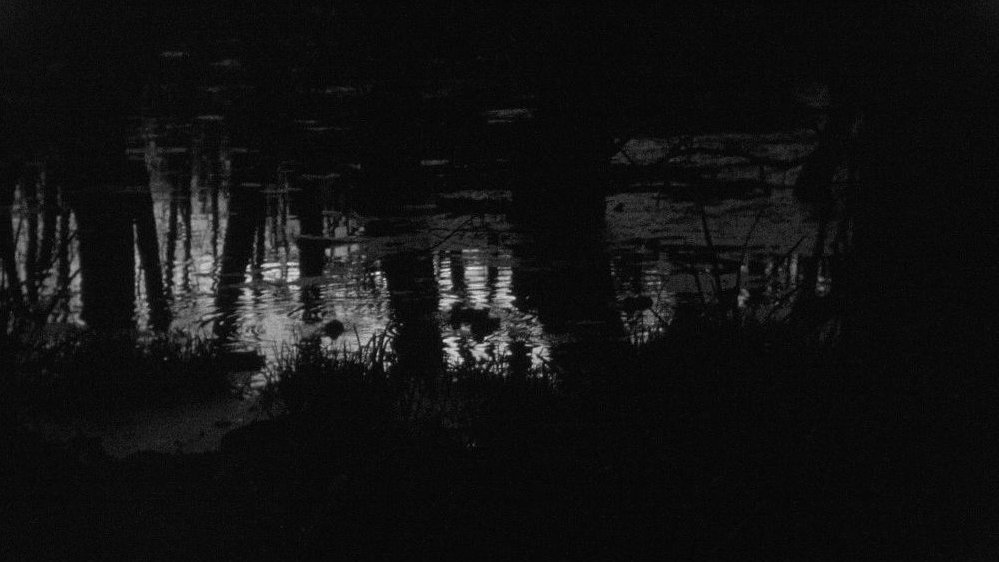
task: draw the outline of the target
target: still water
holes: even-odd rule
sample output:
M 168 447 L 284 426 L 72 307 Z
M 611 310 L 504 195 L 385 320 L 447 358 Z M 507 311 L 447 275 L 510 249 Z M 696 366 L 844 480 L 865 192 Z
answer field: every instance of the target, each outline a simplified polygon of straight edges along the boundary
M 397 352 L 458 362 L 504 353 L 513 341 L 524 344 L 537 365 L 574 344 L 646 339 L 685 311 L 718 300 L 717 280 L 750 316 L 779 319 L 809 265 L 818 263 L 817 291 L 827 288 L 826 267 L 815 251 L 819 228 L 814 209 L 791 194 L 801 160 L 817 142 L 809 125 L 768 133 L 620 139 L 613 184 L 598 193 L 559 186 L 562 199 L 524 213 L 531 194 L 551 187 L 525 178 L 517 164 L 545 147 L 525 144 L 525 126 L 534 119 L 530 96 L 500 87 L 474 107 L 460 100 L 467 85 L 445 73 L 422 84 L 406 104 L 380 102 L 370 80 L 340 78 L 328 71 L 290 66 L 282 84 L 254 81 L 240 52 L 223 41 L 198 55 L 182 46 L 164 51 L 146 94 L 144 117 L 134 120 L 128 152 L 137 172 L 127 185 L 93 187 L 67 194 L 44 158 L 26 169 L 10 205 L 0 206 L 4 290 L 11 290 L 48 316 L 50 334 L 86 326 L 101 330 L 179 330 L 222 341 L 229 347 L 273 359 L 283 346 L 314 337 L 331 346 L 355 348 L 381 332 L 389 334 Z M 591 198 L 598 217 L 582 226 L 575 210 Z M 823 247 L 833 246 L 835 225 L 827 224 Z M 388 193 L 403 204 L 383 206 Z
M 47 177 L 44 164 L 29 171 L 20 183 L 13 205 L 4 210 L 14 243 L 13 267 L 4 267 L 4 285 L 20 285 L 29 302 L 55 304 L 49 318 L 53 332 L 90 323 L 106 329 L 176 329 L 221 339 L 231 346 L 273 358 L 282 345 L 310 338 L 350 350 L 380 332 L 438 343 L 448 361 L 457 362 L 504 353 L 512 341 L 525 342 L 536 363 L 550 359 L 554 347 L 589 338 L 642 340 L 667 324 L 683 307 L 713 300 L 712 269 L 718 266 L 725 290 L 732 290 L 738 276 L 740 305 L 765 317 L 795 289 L 801 265 L 812 256 L 817 226 L 811 209 L 791 194 L 794 166 L 761 168 L 729 157 L 693 154 L 680 163 L 714 178 L 743 181 L 727 192 L 703 193 L 710 186 L 631 177 L 606 194 L 604 220 L 587 234 L 566 239 L 549 230 L 540 231 L 518 220 L 513 190 L 482 174 L 480 188 L 467 173 L 458 187 L 447 180 L 459 173 L 448 159 L 424 159 L 415 182 L 437 181 L 412 203 L 385 215 L 364 211 L 365 190 L 345 172 L 311 173 L 285 161 L 271 183 L 247 181 L 240 172 L 241 163 L 254 160 L 256 152 L 229 143 L 224 120 L 204 117 L 188 123 L 185 136 L 154 120 L 143 122 L 130 153 L 149 181 L 125 189 L 78 197 L 73 204 Z M 799 154 L 810 150 L 812 139 L 806 132 L 763 135 L 712 135 L 685 140 L 704 147 L 735 143 L 756 153 Z M 622 146 L 633 169 L 662 160 L 674 139 L 633 139 Z M 819 291 L 829 282 L 821 269 Z

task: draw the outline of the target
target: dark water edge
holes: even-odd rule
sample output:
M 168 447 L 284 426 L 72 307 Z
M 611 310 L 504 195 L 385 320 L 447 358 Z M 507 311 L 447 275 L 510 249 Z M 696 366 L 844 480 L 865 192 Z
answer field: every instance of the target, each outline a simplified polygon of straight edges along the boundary
M 925 557 L 937 552 L 973 560 L 989 551 L 975 520 L 960 517 L 961 509 L 989 501 L 966 496 L 975 484 L 955 481 L 950 489 L 912 491 L 937 465 L 920 451 L 928 435 L 912 433 L 931 405 L 902 397 L 891 403 L 841 391 L 848 366 L 821 349 L 799 345 L 770 350 L 745 333 L 705 326 L 636 352 L 621 353 L 586 371 L 586 379 L 567 382 L 554 392 L 546 381 L 465 372 L 457 385 L 423 386 L 417 402 L 374 370 L 329 369 L 312 373 L 301 363 L 297 375 L 309 399 L 283 415 L 228 433 L 217 452 L 181 455 L 141 452 L 120 460 L 109 458 L 93 439 L 56 446 L 14 426 L 5 426 L 5 460 L 15 478 L 7 481 L 5 527 L 12 530 L 11 553 L 62 557 L 84 550 L 117 556 L 214 558 L 219 556 L 270 557 L 403 556 L 413 552 L 506 559 L 511 557 L 664 556 L 686 559 Z M 893 463 L 909 458 L 920 474 Z M 399 404 L 418 405 L 401 415 Z M 722 341 L 732 354 L 718 354 Z

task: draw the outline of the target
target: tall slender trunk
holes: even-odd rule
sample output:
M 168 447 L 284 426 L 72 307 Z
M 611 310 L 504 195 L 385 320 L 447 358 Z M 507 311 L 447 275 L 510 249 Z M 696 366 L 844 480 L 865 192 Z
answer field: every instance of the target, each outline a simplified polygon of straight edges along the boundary
M 169 306 L 169 301 L 164 288 L 163 275 L 158 238 L 151 194 L 144 190 L 141 194 L 137 195 L 134 208 L 136 225 L 137 244 L 142 267 L 147 300 L 150 313 L 150 324 L 154 330 L 163 331 L 169 328 L 171 317 Z
M 81 296 L 83 303 L 82 319 L 91 327 L 101 331 L 120 331 L 132 328 L 135 295 L 134 230 L 132 216 L 120 202 L 90 199 L 79 196 L 73 206 L 78 228 L 81 275 Z
M 16 262 L 16 244 L 13 231 L 11 207 L 13 202 L 16 185 L 16 176 L 4 169 L 4 173 L 0 181 L 0 202 L 0 259 L 3 263 L 4 285 L 3 290 L 20 302 L 22 295 L 20 276 Z
M 60 208 L 58 198 L 58 190 L 56 184 L 52 182 L 43 169 L 40 174 L 40 181 L 42 188 L 42 227 L 41 240 L 38 259 L 41 268 L 39 282 L 43 286 L 54 263 L 55 243 L 56 234 L 59 218 Z
M 940 558 L 987 558 L 995 547 L 987 532 L 998 523 L 990 504 L 999 457 L 982 443 L 995 441 L 995 355 L 990 349 L 996 336 L 995 318 L 983 312 L 983 304 L 994 299 L 995 256 L 995 224 L 998 142 L 988 115 L 994 114 L 995 67 L 983 55 L 989 48 L 986 13 L 965 2 L 932 10 L 921 4 L 908 8 L 884 34 L 892 39 L 888 52 L 877 58 L 884 66 L 856 76 L 857 98 L 866 100 L 860 150 L 859 187 L 853 195 L 853 245 L 847 283 L 849 322 L 844 331 L 844 356 L 853 366 L 847 386 L 870 404 L 864 440 L 876 435 L 877 451 L 866 451 L 883 457 L 891 478 L 876 498 L 885 521 L 905 521 L 905 525 L 886 523 L 884 543 L 893 556 L 933 552 Z
M 230 195 L 227 224 L 224 238 L 216 300 L 216 304 L 220 317 L 215 326 L 215 336 L 223 341 L 231 339 L 235 334 L 238 327 L 238 302 L 243 289 L 243 284 L 247 268 L 252 257 L 255 235 L 264 207 L 263 195 L 252 188 L 237 186 L 232 189 Z
M 37 304 L 38 300 L 39 279 L 40 275 L 39 269 L 38 242 L 39 218 L 38 185 L 34 173 L 28 171 L 22 178 L 21 184 L 23 197 L 27 214 L 27 224 L 26 235 L 27 241 L 25 259 L 25 282 L 28 301 L 32 305 Z
M 175 189 L 172 190 L 169 204 L 168 221 L 166 243 L 166 259 L 164 266 L 165 293 L 168 299 L 174 299 L 174 270 L 176 262 L 175 258 L 178 235 L 178 216 L 179 198 L 180 194 Z
M 393 346 L 397 358 L 399 371 L 403 376 L 426 377 L 440 373 L 444 365 L 443 347 L 438 316 L 439 301 L 432 256 L 425 253 L 408 252 L 386 256 L 382 261 L 382 268 L 386 277 L 392 308 L 392 317 L 397 326 Z
M 194 265 L 192 255 L 192 241 L 193 237 L 192 226 L 192 210 L 190 182 L 188 180 L 185 184 L 184 196 L 180 204 L 181 217 L 183 222 L 183 258 L 181 263 L 182 273 L 182 288 L 185 292 L 190 291 L 191 285 L 191 270 Z
M 321 186 L 310 183 L 294 196 L 292 201 L 295 205 L 294 212 L 298 216 L 301 234 L 306 236 L 297 241 L 299 257 L 299 272 L 301 278 L 315 278 L 322 275 L 325 262 L 325 242 L 318 239 L 324 235 L 323 220 L 323 206 L 319 191 Z M 318 309 L 321 304 L 320 285 L 313 283 L 302 287 L 301 297 L 305 308 L 303 318 L 307 323 L 319 319 Z
M 612 140 L 608 130 L 607 97 L 599 70 L 600 44 L 582 38 L 569 13 L 549 13 L 555 20 L 554 32 L 541 40 L 544 56 L 533 84 L 538 93 L 537 111 L 526 141 L 528 151 L 523 178 L 514 188 L 514 214 L 531 237 L 530 242 L 515 249 L 514 288 L 518 295 L 518 305 L 537 312 L 547 332 L 565 337 L 572 343 L 560 343 L 553 352 L 565 367 L 587 371 L 599 369 L 599 355 L 624 333 L 614 305 L 613 283 L 604 238 L 606 193 L 608 189 Z
M 56 285 L 61 297 L 60 303 L 62 320 L 69 315 L 70 305 L 70 285 L 71 281 L 70 266 L 70 247 L 71 243 L 70 226 L 70 209 L 64 203 L 59 218 L 59 242 L 57 250 L 57 278 Z

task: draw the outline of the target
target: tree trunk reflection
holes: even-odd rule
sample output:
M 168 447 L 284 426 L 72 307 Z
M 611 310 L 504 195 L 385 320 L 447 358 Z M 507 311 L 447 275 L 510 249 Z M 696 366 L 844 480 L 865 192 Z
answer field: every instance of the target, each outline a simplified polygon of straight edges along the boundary
M 38 240 L 39 231 L 38 200 L 38 184 L 34 170 L 26 170 L 21 181 L 21 189 L 27 213 L 27 244 L 25 260 L 25 282 L 28 300 L 29 304 L 36 304 L 38 300 L 38 292 L 40 280 L 40 272 Z
M 444 365 L 443 347 L 438 316 L 438 293 L 432 257 L 425 253 L 407 252 L 388 256 L 382 260 L 382 268 L 386 277 L 396 330 L 393 345 L 397 356 L 398 366 L 403 374 L 415 376 L 430 376 L 440 372 Z
M 14 239 L 11 208 L 13 201 L 16 184 L 17 173 L 13 164 L 0 163 L 3 167 L 0 171 L 0 209 L 0 258 L 3 262 L 5 283 L 2 288 L 6 293 L 4 297 L 9 295 L 17 300 L 22 299 L 20 277 L 15 260 L 16 254 L 16 245 Z
M 517 307 L 528 312 L 536 312 L 546 332 L 554 337 L 553 358 L 565 367 L 575 369 L 590 369 L 599 364 L 599 350 L 604 350 L 623 335 L 621 320 L 614 306 L 614 289 L 609 257 L 605 249 L 603 214 L 595 210 L 603 207 L 603 197 L 593 188 L 590 201 L 580 201 L 563 192 L 566 198 L 563 202 L 521 212 L 521 227 L 525 229 L 526 240 L 514 248 L 513 289 L 517 297 Z M 528 197 L 533 206 L 538 197 Z
M 176 259 L 175 259 L 178 236 L 178 219 L 180 199 L 183 195 L 174 188 L 171 192 L 168 215 L 168 222 L 166 240 L 166 260 L 164 264 L 165 292 L 166 297 L 171 300 L 175 299 L 174 288 L 175 271 L 174 271 Z
M 300 278 L 316 278 L 322 276 L 325 259 L 325 242 L 319 239 L 323 236 L 323 208 L 318 185 L 311 184 L 302 186 L 302 191 L 296 193 L 292 200 L 296 208 L 292 209 L 299 218 L 300 232 L 304 237 L 298 240 Z M 321 292 L 319 283 L 307 282 L 302 288 L 301 297 L 304 308 L 303 319 L 308 323 L 318 320 L 318 309 L 321 303 L 320 298 Z
M 134 212 L 136 227 L 136 240 L 142 267 L 147 300 L 150 313 L 150 323 L 153 330 L 162 331 L 168 329 L 171 322 L 169 304 L 164 287 L 158 239 L 151 195 L 147 190 L 135 195 Z
M 215 327 L 215 337 L 227 341 L 232 339 L 238 327 L 238 301 L 242 291 L 247 268 L 252 257 L 255 235 L 261 216 L 264 211 L 264 198 L 256 188 L 233 186 L 230 194 L 227 224 L 224 238 L 216 301 L 216 307 L 220 315 Z
M 82 319 L 92 328 L 103 331 L 117 331 L 132 328 L 135 292 L 134 228 L 131 215 L 124 208 L 120 201 L 109 201 L 80 194 L 73 203 L 78 229 L 81 276 Z

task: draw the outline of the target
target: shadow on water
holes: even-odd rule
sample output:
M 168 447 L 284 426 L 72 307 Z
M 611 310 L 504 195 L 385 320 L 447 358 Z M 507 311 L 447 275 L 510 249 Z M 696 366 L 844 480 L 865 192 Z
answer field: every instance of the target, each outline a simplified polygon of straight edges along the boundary
M 239 299 L 244 290 L 246 272 L 253 256 L 256 237 L 264 212 L 264 197 L 256 186 L 236 184 L 230 190 L 228 216 L 219 271 L 218 286 L 216 297 L 216 306 L 219 316 L 214 328 L 215 337 L 223 341 L 230 342 L 235 338 L 238 328 Z
M 146 191 L 141 190 L 135 193 L 116 193 L 108 199 L 77 194 L 72 204 L 77 225 L 82 283 L 83 319 L 90 327 L 100 330 L 118 331 L 131 328 L 136 308 L 135 280 L 137 248 L 150 315 L 150 328 L 161 332 L 169 328 L 171 317 L 159 252 L 158 236 L 153 215 L 151 195 Z
M 360 161 L 365 186 L 372 195 L 360 202 L 363 210 L 379 211 L 412 202 L 414 190 L 414 179 L 418 174 L 418 161 L 416 154 L 414 111 L 420 93 L 398 81 L 390 81 L 380 85 L 372 92 L 370 103 L 364 116 L 363 138 L 361 142 Z
M 299 217 L 300 235 L 296 241 L 299 254 L 299 275 L 302 282 L 301 297 L 303 308 L 303 320 L 307 325 L 321 320 L 321 284 L 313 281 L 322 276 L 326 262 L 326 248 L 329 244 L 328 239 L 324 237 L 324 208 L 320 191 L 323 186 L 314 184 L 304 184 L 300 191 L 293 194 L 291 201 L 292 212 Z
M 0 173 L 0 257 L 4 265 L 3 273 L 4 277 L 3 293 L 4 300 L 11 298 L 18 301 L 22 298 L 20 274 L 17 267 L 15 235 L 13 229 L 11 210 L 13 203 L 19 166 L 3 163 Z
M 136 197 L 134 209 L 136 240 L 142 268 L 147 301 L 150 311 L 150 324 L 153 329 L 159 331 L 164 331 L 169 328 L 171 321 L 171 315 L 162 275 L 162 266 L 155 218 L 153 214 L 153 203 L 150 193 L 143 189 Z
M 438 319 L 438 292 L 432 256 L 429 252 L 403 252 L 383 257 L 381 265 L 387 281 L 392 311 L 392 320 L 395 325 L 393 344 L 399 371 L 417 376 L 429 376 L 440 372 L 445 364 L 442 350 L 441 329 Z
M 106 201 L 87 197 L 78 197 L 73 204 L 78 231 L 81 277 L 82 319 L 91 327 L 98 330 L 117 331 L 131 326 L 134 310 L 135 265 L 134 260 L 134 232 L 131 218 L 122 205 L 109 206 Z
M 178 264 L 182 269 L 182 285 L 181 290 L 185 292 L 189 289 L 190 278 L 191 240 L 190 228 L 191 222 L 191 205 L 190 178 L 182 174 L 176 180 L 173 186 L 169 204 L 168 219 L 166 238 L 166 259 L 164 263 L 165 294 L 172 303 L 175 298 L 175 268 Z M 184 255 L 180 260 L 176 259 L 177 242 L 180 235 L 179 230 L 182 226 L 184 230 L 183 237 Z
M 517 305 L 522 311 L 536 312 L 547 334 L 553 338 L 552 359 L 570 370 L 585 372 L 599 367 L 600 356 L 624 336 L 620 316 L 614 307 L 615 295 L 605 237 L 604 190 L 599 173 L 591 174 L 569 167 L 554 167 L 549 164 L 530 175 L 538 183 L 523 185 L 514 195 L 514 215 L 518 224 L 525 232 L 525 241 L 514 247 L 513 289 L 517 297 Z
M 54 263 L 55 257 L 57 224 L 60 207 L 60 203 L 58 195 L 58 187 L 55 182 L 47 181 L 44 170 L 40 175 L 42 198 L 41 202 L 42 210 L 42 227 L 41 244 L 38 256 L 38 261 L 45 270 L 42 275 L 47 275 L 48 271 Z
M 7 168 L 0 198 L 0 259 L 3 263 L 3 303 L 8 304 L 22 303 L 40 315 L 38 320 L 43 320 L 54 312 L 64 319 L 69 313 L 69 296 L 71 280 L 71 246 L 76 235 L 71 228 L 71 213 L 65 202 L 61 186 L 51 179 L 44 166 L 27 166 L 11 166 L 19 172 Z M 19 262 L 23 267 L 23 276 L 18 267 Z M 19 191 L 20 199 L 15 198 Z

